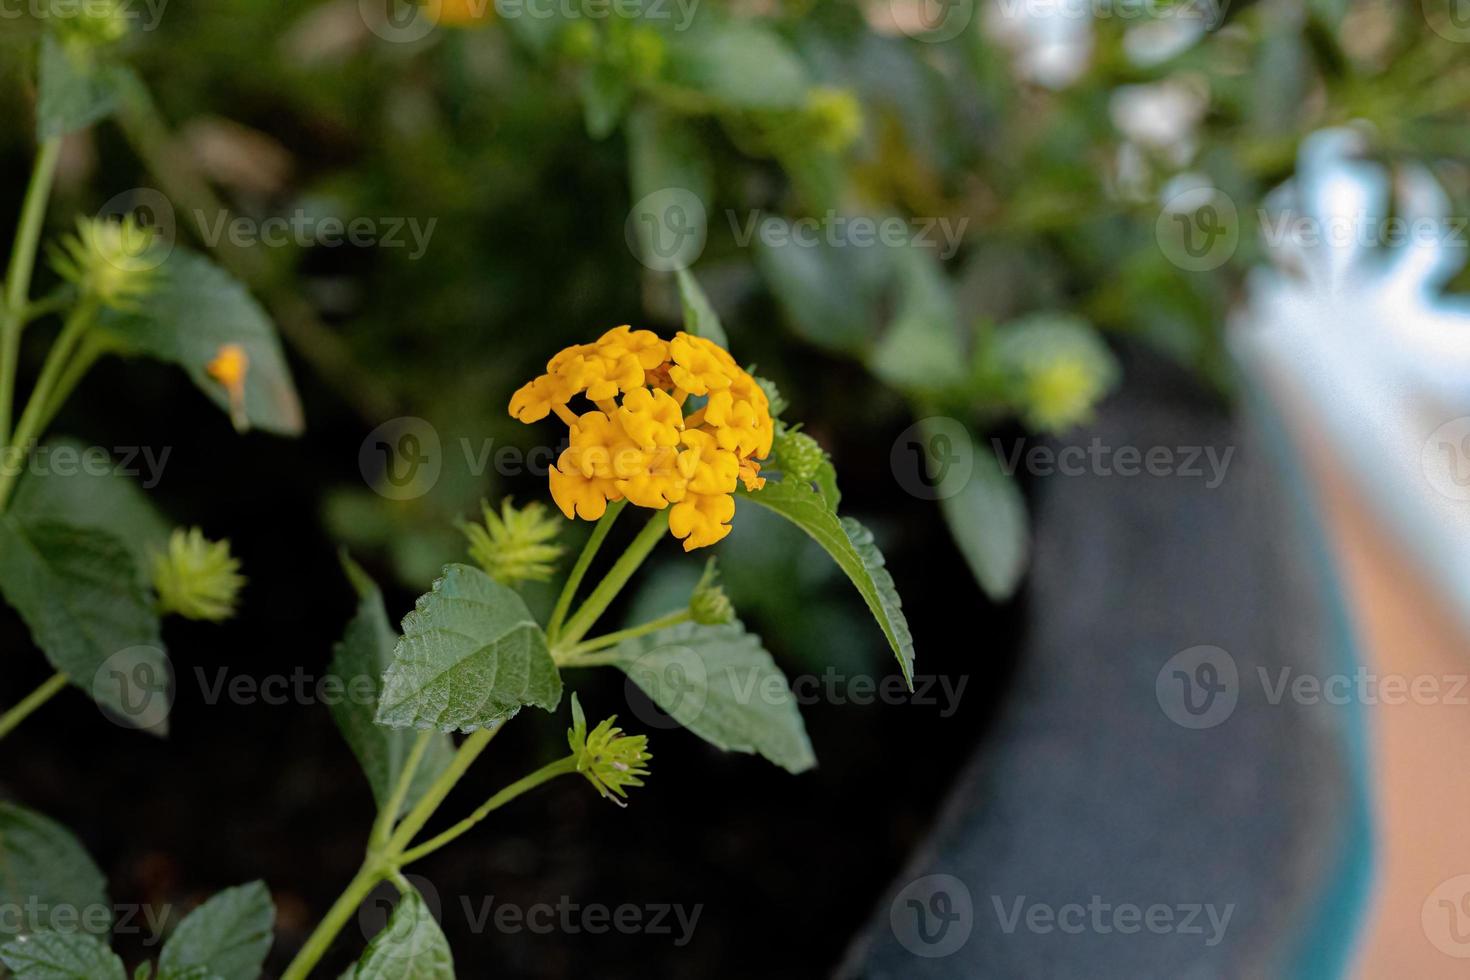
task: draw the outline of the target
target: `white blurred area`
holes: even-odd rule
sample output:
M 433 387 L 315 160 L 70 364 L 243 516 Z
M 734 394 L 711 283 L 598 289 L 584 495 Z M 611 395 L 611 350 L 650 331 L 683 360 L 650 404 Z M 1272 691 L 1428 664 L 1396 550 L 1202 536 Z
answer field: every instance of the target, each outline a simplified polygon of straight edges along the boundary
M 1260 223 L 1272 265 L 1251 272 L 1245 303 L 1232 320 L 1232 343 L 1243 362 L 1267 380 L 1296 416 L 1293 428 L 1333 460 L 1470 629 L 1470 301 L 1444 295 L 1444 286 L 1470 259 L 1464 222 L 1451 216 L 1447 197 L 1428 171 L 1413 165 L 1391 175 L 1383 166 L 1363 160 L 1368 134 L 1350 128 L 1315 133 L 1301 147 L 1295 178 L 1270 198 Z

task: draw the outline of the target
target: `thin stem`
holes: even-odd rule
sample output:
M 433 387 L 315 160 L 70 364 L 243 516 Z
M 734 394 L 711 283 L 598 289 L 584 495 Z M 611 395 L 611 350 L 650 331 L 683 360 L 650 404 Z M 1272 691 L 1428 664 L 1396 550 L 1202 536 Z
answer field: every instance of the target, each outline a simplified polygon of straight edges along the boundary
M 61 146 L 60 137 L 52 137 L 41 143 L 24 200 L 6 275 L 3 320 L 0 326 L 0 440 L 9 444 L 20 335 L 24 322 L 35 258 Z
M 365 863 L 316 928 L 282 975 L 282 980 L 304 980 L 317 964 L 358 908 L 378 883 L 391 874 L 391 869 L 377 864 Z
M 482 753 L 503 725 L 490 729 L 484 728 L 476 730 L 463 741 L 447 768 L 429 788 L 421 799 L 402 820 L 388 842 L 386 849 L 389 854 L 401 853 L 411 842 L 431 817 L 478 756 Z
M 580 640 L 608 607 L 664 535 L 668 525 L 668 511 L 660 510 L 655 513 L 567 625 L 559 639 L 560 645 L 575 644 Z
M 688 621 L 693 617 L 691 611 L 687 608 L 669 614 L 641 625 L 613 632 L 587 640 L 561 650 L 553 649 L 553 657 L 559 666 L 583 666 L 582 657 L 592 652 L 615 646 L 623 641 L 635 638 Z
M 78 384 L 96 362 L 110 347 L 108 342 L 95 334 L 89 334 L 82 340 L 75 353 L 58 379 L 50 395 L 45 410 L 41 413 L 38 424 L 38 432 L 45 432 Z
M 370 848 L 380 848 L 387 843 L 421 762 L 435 733 L 431 731 L 421 731 L 415 740 L 397 782 L 375 821 L 370 840 Z
M 447 830 L 420 845 L 405 852 L 399 860 L 400 865 L 406 865 L 416 861 L 441 848 L 470 830 L 492 812 L 532 789 L 558 776 L 575 772 L 577 765 L 577 755 L 571 755 L 548 765 L 503 788 L 467 817 Z
M 6 736 L 28 717 L 46 703 L 66 686 L 68 679 L 64 673 L 58 672 L 46 681 L 12 708 L 0 716 L 0 740 Z
M 611 504 L 594 528 L 563 587 L 548 625 L 547 632 L 549 642 L 555 643 L 572 601 L 589 567 L 616 519 L 626 505 L 626 501 L 618 501 Z
M 95 301 L 84 299 L 71 313 L 51 350 L 16 428 L 10 447 L 23 453 L 31 442 L 41 434 L 44 420 L 55 413 L 50 411 L 53 391 L 66 371 L 71 354 L 85 332 L 91 325 L 97 308 Z M 0 510 L 3 510 L 22 467 L 9 467 L 0 477 Z

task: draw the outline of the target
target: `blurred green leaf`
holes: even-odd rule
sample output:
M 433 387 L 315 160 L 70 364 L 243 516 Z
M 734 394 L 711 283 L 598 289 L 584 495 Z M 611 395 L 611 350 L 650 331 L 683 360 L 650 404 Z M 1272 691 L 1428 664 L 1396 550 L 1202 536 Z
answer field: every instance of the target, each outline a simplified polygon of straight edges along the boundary
M 70 46 L 53 34 L 47 33 L 41 37 L 38 72 L 37 137 L 41 140 L 64 135 L 83 128 L 110 114 L 118 105 L 118 91 L 126 70 L 102 60 L 102 52 L 85 45 Z
M 114 953 L 94 937 L 83 934 L 66 934 L 55 932 L 41 932 L 14 941 L 0 949 L 0 960 L 12 973 L 14 980 L 127 980 L 124 964 Z
M 894 249 L 893 255 L 897 277 L 897 314 L 868 358 L 869 368 L 885 382 L 905 391 L 946 388 L 962 383 L 967 375 L 967 358 L 963 349 L 956 305 L 936 259 L 926 251 L 915 247 Z
M 182 975 L 183 971 L 203 968 L 204 975 L 221 980 L 255 980 L 259 977 L 272 944 L 275 912 L 269 891 L 263 883 L 258 881 L 221 891 L 185 917 L 169 937 L 159 958 L 160 978 Z
M 694 275 L 686 269 L 680 268 L 676 272 L 683 312 L 684 330 L 690 334 L 708 339 L 725 348 L 729 347 L 728 338 L 718 315 L 713 308 Z
M 103 874 L 80 843 L 65 827 L 42 815 L 11 803 L 0 802 L 0 907 L 21 912 L 27 908 L 76 910 L 78 927 L 105 936 L 111 930 L 112 911 Z M 33 932 L 40 923 L 24 921 L 24 915 L 9 915 L 0 921 L 0 941 L 9 941 Z M 6 964 L 15 971 L 17 963 L 6 957 Z
M 970 450 L 975 463 L 970 478 L 958 492 L 940 499 L 939 504 L 950 533 L 979 585 L 992 600 L 1003 601 L 1013 595 L 1024 576 L 1030 561 L 1030 534 L 1026 503 L 1014 480 L 1004 473 L 992 453 L 973 441 Z
M 730 109 L 768 109 L 795 108 L 802 104 L 809 83 L 805 67 L 784 39 L 764 26 L 747 21 L 727 21 L 708 29 L 670 35 L 669 77 L 676 83 L 695 89 Z
M 84 529 L 53 521 L 25 524 L 10 513 L 0 515 L 0 591 L 26 622 L 32 636 L 51 664 L 75 685 L 119 717 L 140 722 L 147 730 L 163 735 L 167 719 L 139 718 L 132 683 L 144 673 L 154 683 L 168 675 L 162 646 L 159 617 L 127 547 L 117 537 L 96 528 Z
M 229 411 L 230 395 L 220 383 L 208 375 L 207 366 L 227 343 L 241 346 L 249 360 L 244 385 L 244 413 L 252 426 L 283 435 L 296 435 L 304 427 L 301 406 L 272 321 L 243 285 L 203 256 L 176 245 L 158 269 L 153 289 L 132 311 L 106 311 L 99 325 L 129 352 L 147 355 L 182 366 L 194 381 L 214 402 Z

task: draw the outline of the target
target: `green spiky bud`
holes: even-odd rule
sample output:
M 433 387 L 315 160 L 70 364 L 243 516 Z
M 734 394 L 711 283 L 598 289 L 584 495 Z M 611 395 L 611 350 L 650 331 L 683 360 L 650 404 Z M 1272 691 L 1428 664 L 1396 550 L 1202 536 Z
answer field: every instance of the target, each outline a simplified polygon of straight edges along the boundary
M 239 593 L 246 581 L 239 573 L 240 562 L 232 556 L 228 540 L 211 542 L 197 528 L 175 529 L 171 535 L 166 550 L 152 553 L 151 575 L 160 611 L 165 614 L 176 614 L 188 619 L 219 622 L 234 616 Z
M 718 582 L 718 572 L 715 558 L 711 558 L 707 563 L 705 571 L 692 593 L 689 605 L 690 615 L 694 622 L 703 625 L 722 625 L 735 621 L 735 611 L 732 603 Z
M 773 447 L 778 466 L 782 472 L 801 482 L 811 482 L 827 458 L 826 453 L 815 439 L 800 430 L 788 429 L 779 434 Z
M 556 563 L 565 549 L 555 542 L 563 524 L 539 502 L 517 509 L 508 497 L 503 501 L 498 515 L 487 502 L 482 502 L 483 524 L 461 524 L 461 528 L 469 543 L 469 555 L 489 576 L 508 586 L 523 581 L 546 581 L 555 573 Z
M 589 733 L 584 713 L 574 693 L 572 699 L 573 726 L 568 732 L 568 742 L 576 761 L 576 770 L 584 775 L 603 797 L 623 806 L 627 787 L 644 786 L 643 777 L 650 775 L 646 763 L 652 757 L 647 751 L 647 736 L 625 736 L 621 729 L 614 727 L 616 716 L 604 720 Z
M 76 286 L 79 291 L 108 307 L 125 310 L 136 307 L 136 302 L 153 288 L 157 269 L 167 253 L 158 244 L 154 230 L 139 225 L 129 216 L 119 220 L 78 218 L 76 233 L 64 236 L 51 253 L 52 266 L 61 277 Z

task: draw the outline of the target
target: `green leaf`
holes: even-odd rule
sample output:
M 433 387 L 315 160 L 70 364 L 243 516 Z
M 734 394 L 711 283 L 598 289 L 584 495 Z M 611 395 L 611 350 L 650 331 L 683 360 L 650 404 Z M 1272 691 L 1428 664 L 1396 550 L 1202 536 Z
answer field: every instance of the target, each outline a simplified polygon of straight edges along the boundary
M 758 754 L 795 774 L 817 764 L 799 710 L 786 678 L 758 639 L 738 622 L 719 626 L 684 624 L 621 643 L 614 652 L 616 664 L 660 707 L 691 732 L 723 750 Z
M 136 469 L 143 480 L 157 480 L 167 459 L 165 448 L 152 456 L 113 456 L 100 447 L 88 446 L 74 439 L 60 438 L 50 441 L 37 452 L 46 452 L 47 466 L 28 471 L 21 479 L 9 512 L 24 524 L 54 521 L 80 528 L 108 531 L 123 541 L 138 565 L 140 575 L 147 575 L 149 550 L 165 546 L 172 525 L 159 513 L 145 491 L 144 485 L 121 471 L 126 468 Z M 69 460 L 80 460 L 74 468 Z
M 128 350 L 180 365 L 212 400 L 228 411 L 231 399 L 223 386 L 208 375 L 206 367 L 227 343 L 242 346 L 249 360 L 244 386 L 244 414 L 252 426 L 284 435 L 298 434 L 303 426 L 301 406 L 272 321 L 243 285 L 202 255 L 176 245 L 156 272 L 154 288 L 132 311 L 106 311 L 100 325 Z
M 139 683 L 160 684 L 168 675 L 157 612 L 127 546 L 115 536 L 97 529 L 82 529 L 58 522 L 21 523 L 14 515 L 0 514 L 0 593 L 21 615 L 36 642 L 52 665 L 119 719 L 127 719 L 159 735 L 166 731 L 166 720 L 140 716 L 134 686 Z
M 355 980 L 454 980 L 453 958 L 445 936 L 421 897 L 413 890 L 404 894 L 384 930 L 371 940 L 356 969 Z
M 257 881 L 221 891 L 185 917 L 166 942 L 159 959 L 160 972 L 165 976 L 181 975 L 187 968 L 206 967 L 208 975 L 225 980 L 257 980 L 273 940 L 274 906 L 265 883 Z
M 111 930 L 111 909 L 104 876 L 76 838 L 61 825 L 37 813 L 9 803 L 0 803 L 0 908 L 19 910 L 23 915 L 0 917 L 0 941 L 8 941 L 28 933 L 42 931 L 39 927 L 74 925 L 83 930 L 105 935 Z M 72 922 L 51 921 L 51 914 L 63 909 Z M 39 921 L 26 921 L 25 909 L 38 909 Z
M 671 43 L 668 76 L 677 84 L 695 89 L 728 109 L 794 109 L 803 105 L 809 81 L 805 67 L 784 39 L 765 27 L 746 21 L 732 21 L 719 24 L 708 30 L 675 35 Z
M 727 349 L 729 345 L 727 336 L 720 320 L 694 275 L 683 268 L 678 268 L 676 274 L 681 298 L 685 332 L 708 339 Z
M 343 565 L 359 596 L 359 607 L 336 650 L 328 672 L 341 679 L 345 694 L 330 707 L 334 719 L 368 779 L 375 801 L 380 809 L 386 804 L 398 781 L 415 739 L 412 733 L 383 727 L 373 721 L 381 693 L 383 673 L 390 667 L 399 635 L 392 627 L 379 589 L 361 568 L 344 556 Z M 448 764 L 455 750 L 448 736 L 438 735 L 430 741 L 399 813 L 411 807 Z
M 755 212 L 735 232 L 737 243 L 754 245 L 757 263 L 792 330 L 803 338 L 824 348 L 850 354 L 861 353 L 868 347 L 879 326 L 879 317 L 892 274 L 891 250 L 885 247 L 857 248 L 836 248 L 822 239 L 811 241 L 798 234 L 787 219 Z
M 376 721 L 381 725 L 466 732 L 498 724 L 515 715 L 523 705 L 535 705 L 551 711 L 560 703 L 562 681 L 548 650 L 545 635 L 515 591 L 491 579 L 482 570 L 461 564 L 450 564 L 404 620 L 393 662 L 386 673 Z
M 102 60 L 103 52 L 83 44 L 70 46 L 49 32 L 41 38 L 38 69 L 37 136 L 40 141 L 63 135 L 83 128 L 110 114 L 118 105 L 118 93 L 127 70 Z
M 899 389 L 916 390 L 942 388 L 963 383 L 968 373 L 960 332 L 958 312 L 947 283 L 935 259 L 919 248 L 895 249 L 898 298 L 897 314 L 868 358 L 869 368 L 882 380 Z
M 604 139 L 614 131 L 622 117 L 631 95 L 624 73 L 620 70 L 606 64 L 599 63 L 591 66 L 582 74 L 579 87 L 583 103 L 585 125 L 589 136 L 597 140 Z
M 1030 534 L 1026 502 L 1014 480 L 1003 471 L 993 454 L 972 440 L 970 452 L 975 462 L 971 476 L 957 493 L 940 498 L 939 505 L 951 534 L 976 580 L 986 594 L 995 601 L 1003 601 L 1013 595 L 1029 566 Z
M 913 642 L 891 574 L 884 567 L 885 561 L 870 532 L 854 519 L 839 517 L 829 508 L 823 495 L 811 487 L 792 480 L 767 481 L 764 488 L 753 493 L 742 491 L 737 494 L 779 514 L 798 526 L 826 550 L 858 590 L 882 629 L 897 659 L 906 682 L 912 691 Z
M 40 932 L 14 941 L 0 948 L 0 960 L 11 972 L 15 980 L 128 980 L 121 959 L 94 937 L 83 934 L 68 934 L 53 932 Z

